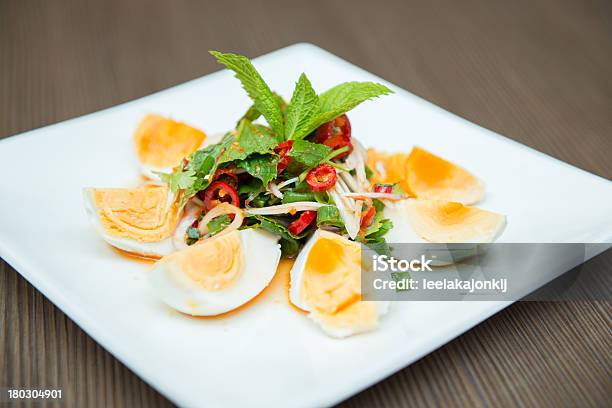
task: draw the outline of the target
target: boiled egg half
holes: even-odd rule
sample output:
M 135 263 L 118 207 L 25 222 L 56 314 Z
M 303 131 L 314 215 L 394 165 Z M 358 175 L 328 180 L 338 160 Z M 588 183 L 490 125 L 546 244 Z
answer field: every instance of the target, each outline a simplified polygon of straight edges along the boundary
M 389 306 L 388 302 L 361 301 L 361 251 L 360 244 L 334 233 L 319 229 L 311 237 L 298 256 L 290 272 L 291 277 L 290 300 L 297 307 L 309 313 L 308 316 L 329 336 L 340 338 L 363 332 L 374 330 L 378 326 L 380 316 L 386 313 Z
M 196 316 L 208 316 L 221 314 L 233 310 L 249 301 L 267 287 L 275 274 L 281 254 L 278 237 L 265 231 L 249 229 L 221 233 L 211 238 L 205 239 L 191 246 L 163 258 L 154 265 L 150 278 L 154 291 L 164 303 L 180 312 Z
M 134 189 L 122 188 L 92 188 L 84 189 L 84 199 L 86 212 L 94 227 L 106 242 L 117 248 L 133 254 L 145 257 L 159 258 L 176 250 L 172 241 L 172 236 L 181 217 L 182 213 L 175 198 L 167 186 L 156 186 L 150 185 Z

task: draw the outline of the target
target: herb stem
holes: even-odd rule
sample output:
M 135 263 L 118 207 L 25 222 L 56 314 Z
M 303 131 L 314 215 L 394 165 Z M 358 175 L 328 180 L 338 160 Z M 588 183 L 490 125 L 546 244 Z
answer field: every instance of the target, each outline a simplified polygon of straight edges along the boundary
M 349 148 L 348 146 L 344 146 L 344 147 L 337 149 L 331 152 L 323 161 L 326 162 L 330 161 L 335 157 L 336 157 L 341 154 L 346 152 L 350 149 Z
M 327 164 L 328 164 L 337 169 L 342 171 L 349 172 L 352 170 L 347 167 L 331 161 L 332 160 L 327 160 L 323 162 Z

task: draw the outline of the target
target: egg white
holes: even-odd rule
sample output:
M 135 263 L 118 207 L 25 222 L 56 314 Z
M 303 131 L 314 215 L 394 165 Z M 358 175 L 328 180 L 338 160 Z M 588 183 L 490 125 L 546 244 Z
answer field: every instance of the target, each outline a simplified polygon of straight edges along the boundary
M 456 245 L 443 246 L 427 240 L 417 234 L 411 223 L 409 207 L 416 199 L 407 199 L 387 204 L 384 211 L 384 216 L 392 221 L 393 227 L 385 236 L 386 241 L 390 244 L 392 253 L 397 259 L 417 258 L 422 253 L 426 253 L 429 259 L 432 259 L 431 265 L 438 266 L 443 266 L 451 264 L 474 255 L 481 251 L 486 250 L 486 244 L 494 242 L 504 230 L 506 224 L 504 216 L 495 230 L 472 235 L 467 239 L 458 240 L 449 233 L 444 243 Z M 407 243 L 422 244 L 411 247 L 403 246 L 400 251 L 399 246 L 393 249 L 393 243 Z
M 94 190 L 86 187 L 83 191 L 85 210 L 90 221 L 96 230 L 105 241 L 112 246 L 130 253 L 146 257 L 160 258 L 173 252 L 176 250 L 172 237 L 169 237 L 157 242 L 142 242 L 127 238 L 113 236 L 107 233 L 100 219 L 100 216 L 96 208 L 93 194 Z M 168 206 L 174 201 L 174 197 L 171 192 L 169 195 Z
M 153 290 L 161 300 L 169 306 L 183 313 L 196 316 L 212 316 L 228 312 L 239 307 L 255 297 L 268 286 L 275 274 L 281 255 L 281 251 L 277 236 L 262 230 L 246 229 L 238 231 L 240 239 L 241 252 L 233 255 L 244 257 L 243 268 L 240 275 L 235 282 L 226 288 L 213 291 L 207 290 L 194 281 L 175 264 L 171 264 L 162 261 L 155 264 L 151 272 L 150 279 Z

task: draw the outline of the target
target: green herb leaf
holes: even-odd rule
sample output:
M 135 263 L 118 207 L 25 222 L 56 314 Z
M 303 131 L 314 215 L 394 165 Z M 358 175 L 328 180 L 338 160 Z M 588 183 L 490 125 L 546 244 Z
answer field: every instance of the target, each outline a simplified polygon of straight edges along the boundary
M 335 205 L 325 205 L 327 206 L 320 207 L 317 211 L 317 221 L 316 219 L 317 226 L 325 225 L 329 226 L 333 226 L 341 228 L 345 228 L 344 222 L 343 222 L 341 217 L 339 211 Z
M 253 154 L 239 163 L 239 167 L 243 168 L 251 175 L 261 180 L 264 186 L 267 186 L 269 182 L 277 177 L 277 167 L 278 161 L 277 157 L 270 155 Z
M 286 204 L 294 202 L 307 201 L 315 201 L 315 194 L 312 192 L 296 192 L 291 190 L 283 192 L 282 204 Z
M 308 168 L 315 167 L 329 155 L 332 149 L 327 146 L 302 140 L 296 140 L 288 154 L 290 156 Z
M 254 104 L 249 107 L 249 108 L 236 124 L 236 127 L 239 127 L 240 123 L 245 119 L 251 122 L 253 122 L 258 119 L 261 115 L 261 114 L 257 109 Z
M 252 227 L 258 228 L 258 227 L 277 235 L 281 237 L 280 241 L 281 247 L 282 255 L 286 257 L 293 257 L 297 255 L 300 247 L 300 240 L 306 236 L 309 232 L 296 236 L 291 234 L 285 226 L 273 218 L 264 216 L 251 216 L 250 218 L 260 222 Z
M 261 180 L 253 178 L 239 184 L 238 189 L 238 193 L 241 195 L 246 194 L 259 193 L 265 191 L 265 188 Z
M 238 137 L 239 144 L 244 151 L 249 155 L 253 153 L 271 153 L 278 143 L 278 141 L 275 136 L 270 130 L 269 128 L 263 126 L 255 125 L 247 121 L 246 120 L 241 132 Z
M 319 112 L 319 103 L 318 98 L 310 82 L 304 73 L 302 73 L 296 85 L 290 102 L 287 108 L 286 114 L 285 131 L 285 135 L 287 139 L 301 139 L 309 133 L 310 128 L 309 126 Z
M 168 184 L 172 192 L 176 192 L 181 189 L 189 189 L 194 183 L 196 179 L 195 174 L 197 173 L 192 170 L 184 170 L 180 169 L 170 174 L 159 172 L 154 171 L 153 173 L 159 176 L 162 181 Z
M 217 217 L 212 219 L 207 225 L 208 231 L 210 236 L 214 236 L 226 228 L 231 222 L 230 217 L 226 214 Z
M 263 115 L 271 127 L 280 137 L 284 137 L 283 115 L 278 100 L 260 75 L 254 67 L 249 59 L 243 56 L 215 51 L 209 51 L 216 58 L 218 62 L 224 65 L 235 73 L 236 78 L 240 80 L 245 90 L 254 103 L 254 108 Z
M 347 82 L 338 85 L 328 90 L 319 96 L 320 111 L 316 117 L 310 124 L 307 133 L 310 133 L 321 125 L 334 119 L 342 114 L 351 110 L 363 102 L 377 97 L 393 93 L 390 89 L 381 84 L 370 82 Z
M 242 120 L 239 125 L 235 133 L 228 133 L 226 142 L 227 148 L 222 155 L 219 161 L 220 164 L 245 159 L 250 155 L 254 153 L 271 153 L 278 142 L 275 136 L 270 129 L 264 126 L 252 124 L 246 120 Z

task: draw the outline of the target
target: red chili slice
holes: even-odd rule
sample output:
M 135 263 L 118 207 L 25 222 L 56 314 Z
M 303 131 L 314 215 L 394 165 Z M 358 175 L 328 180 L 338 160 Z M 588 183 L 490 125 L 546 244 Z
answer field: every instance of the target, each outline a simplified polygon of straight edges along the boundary
M 291 223 L 288 227 L 289 232 L 294 235 L 298 235 L 301 233 L 316 219 L 317 213 L 316 211 L 305 211 L 300 214 L 299 218 Z
M 282 173 L 288 166 L 292 162 L 292 157 L 288 156 L 287 154 L 293 146 L 294 140 L 288 140 L 281 143 L 274 148 L 274 152 L 280 156 L 279 161 L 277 165 L 277 174 Z
M 368 209 L 362 216 L 360 224 L 361 229 L 364 229 L 370 226 L 376 214 L 376 209 L 372 206 L 371 205 Z
M 230 185 L 236 190 L 238 186 L 238 177 L 232 169 L 227 168 L 223 168 L 217 170 L 213 178 L 213 181 L 222 181 Z
M 375 184 L 374 187 L 374 192 L 379 193 L 383 193 L 388 194 L 392 193 L 393 189 L 393 187 L 392 185 L 384 184 Z
M 314 141 L 317 143 L 323 144 L 335 150 L 347 146 L 350 150 L 335 157 L 337 160 L 348 156 L 353 149 L 351 142 L 351 127 L 350 122 L 345 113 L 335 119 L 320 126 L 316 131 Z
M 332 188 L 336 183 L 337 179 L 337 175 L 335 169 L 331 165 L 327 164 L 322 164 L 317 167 L 311 170 L 307 175 L 306 180 L 312 191 L 317 192 L 321 192 L 326 191 Z
M 208 211 L 223 202 L 229 203 L 236 206 L 239 206 L 239 199 L 237 191 L 232 186 L 225 182 L 221 181 L 215 181 L 204 191 L 204 202 L 205 210 Z

